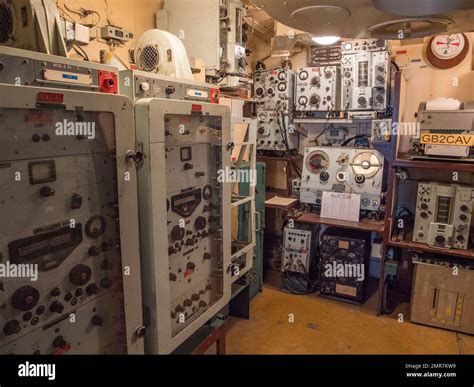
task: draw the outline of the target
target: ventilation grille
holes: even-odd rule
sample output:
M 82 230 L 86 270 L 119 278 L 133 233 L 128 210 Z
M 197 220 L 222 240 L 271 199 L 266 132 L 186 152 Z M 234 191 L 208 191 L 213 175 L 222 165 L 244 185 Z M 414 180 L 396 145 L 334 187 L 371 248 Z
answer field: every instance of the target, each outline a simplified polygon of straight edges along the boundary
M 313 46 L 309 47 L 309 66 L 314 67 L 333 65 L 339 65 L 341 60 L 341 45 L 334 45 L 332 46 Z
M 395 20 L 383 23 L 368 28 L 368 30 L 374 38 L 389 39 L 397 39 L 401 40 L 406 39 L 420 38 L 425 36 L 438 34 L 446 31 L 453 23 L 453 21 L 449 19 L 437 18 L 411 18 L 409 19 Z
M 159 52 L 157 47 L 149 45 L 144 47 L 140 49 L 138 56 L 138 61 L 137 65 L 139 70 L 148 71 L 152 71 L 158 69 L 159 59 Z
M 9 6 L 5 4 L 0 4 L 0 44 L 4 44 L 8 42 L 12 35 L 13 29 L 13 16 Z

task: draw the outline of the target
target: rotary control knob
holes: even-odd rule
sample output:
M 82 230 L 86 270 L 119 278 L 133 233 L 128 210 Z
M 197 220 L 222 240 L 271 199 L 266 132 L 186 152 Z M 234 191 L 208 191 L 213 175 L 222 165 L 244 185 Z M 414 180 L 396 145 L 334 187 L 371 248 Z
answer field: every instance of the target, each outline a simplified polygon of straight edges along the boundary
M 96 256 L 100 255 L 100 251 L 99 247 L 95 246 L 91 246 L 88 250 L 88 255 L 91 256 Z
M 165 92 L 168 95 L 174 94 L 175 92 L 175 87 L 171 85 L 167 86 L 166 85 Z
M 92 274 L 91 269 L 87 266 L 82 264 L 78 264 L 72 268 L 70 274 L 69 273 L 69 278 L 72 284 L 76 286 L 82 286 L 86 284 L 90 279 Z
M 184 307 L 188 307 L 192 306 L 192 300 L 190 299 L 186 299 L 185 301 L 184 299 L 183 305 Z
M 469 217 L 465 214 L 461 214 L 459 217 L 461 221 L 466 222 L 467 222 L 468 218 Z
M 204 260 L 211 260 L 212 257 L 211 254 L 206 252 L 205 254 L 204 252 L 203 259 Z
M 328 181 L 329 177 L 329 174 L 326 172 L 322 172 L 320 175 L 320 180 L 323 181 Z
M 23 286 L 15 291 L 12 297 L 12 304 L 14 308 L 23 311 L 27 311 L 33 308 L 38 303 L 39 299 L 39 292 L 34 287 L 28 286 Z
M 96 284 L 93 283 L 93 284 L 88 285 L 86 288 L 86 294 L 89 296 L 91 296 L 99 293 L 99 290 Z
M 91 319 L 91 324 L 95 326 L 101 326 L 105 323 L 104 322 L 103 318 L 100 315 L 96 314 L 98 315 L 94 315 Z
M 205 218 L 201 216 L 197 217 L 194 223 L 195 228 L 200 231 L 201 230 L 202 230 L 206 227 L 207 223 L 206 218 Z
M 365 176 L 361 174 L 357 174 L 355 177 L 355 179 L 356 183 L 361 184 L 365 182 Z
M 259 127 L 258 129 L 258 133 L 262 135 L 266 132 L 265 131 L 264 127 Z
M 48 186 L 45 186 L 41 188 L 40 191 L 41 196 L 46 198 L 47 197 L 51 197 L 55 195 L 55 190 Z
M 446 241 L 445 237 L 441 235 L 437 235 L 435 238 L 435 241 L 440 244 L 444 244 Z
M 193 239 L 189 238 L 187 238 L 185 244 L 188 246 L 193 246 L 194 244 L 194 243 Z
M 197 301 L 201 298 L 200 297 L 198 293 L 194 293 L 193 295 L 192 293 L 191 300 L 193 301 Z
M 174 226 L 171 232 L 171 236 L 172 240 L 177 241 L 181 240 L 184 238 L 185 234 L 185 230 L 184 228 L 179 226 Z
M 143 82 L 140 84 L 140 88 L 141 90 L 146 92 L 147 91 L 150 89 L 150 86 L 148 82 Z
M 21 329 L 20 327 L 20 323 L 16 320 L 10 320 L 4 325 L 3 329 L 3 333 L 7 336 L 8 336 L 19 333 Z
M 53 347 L 58 348 L 64 348 L 67 344 L 66 340 L 62 337 L 64 336 L 57 336 L 53 341 Z
M 311 96 L 310 101 L 311 105 L 319 105 L 321 101 L 320 96 L 316 94 Z
M 365 97 L 359 97 L 358 100 L 359 105 L 361 106 L 365 106 L 367 103 L 367 101 Z
M 56 297 L 59 296 L 61 292 L 59 288 L 57 287 L 53 288 L 50 292 L 50 294 L 52 297 Z
M 63 312 L 64 308 L 64 307 L 59 301 L 55 301 L 50 304 L 50 308 L 49 308 L 51 312 L 60 314 L 61 313 Z

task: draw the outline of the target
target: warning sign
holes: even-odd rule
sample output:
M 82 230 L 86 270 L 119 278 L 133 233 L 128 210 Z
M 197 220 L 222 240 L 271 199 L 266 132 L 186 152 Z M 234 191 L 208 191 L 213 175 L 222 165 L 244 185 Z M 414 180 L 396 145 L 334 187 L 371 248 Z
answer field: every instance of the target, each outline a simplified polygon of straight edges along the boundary
M 468 134 L 443 134 L 425 133 L 420 135 L 420 141 L 422 144 L 437 145 L 462 146 L 474 146 L 474 135 Z

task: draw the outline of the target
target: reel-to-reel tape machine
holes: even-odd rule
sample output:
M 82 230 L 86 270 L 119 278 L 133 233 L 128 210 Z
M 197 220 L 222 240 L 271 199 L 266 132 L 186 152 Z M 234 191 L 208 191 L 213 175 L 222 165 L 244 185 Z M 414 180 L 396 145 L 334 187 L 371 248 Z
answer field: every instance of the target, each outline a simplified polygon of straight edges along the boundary
M 355 193 L 361 195 L 360 211 L 377 213 L 381 211 L 383 194 L 384 160 L 384 156 L 376 150 L 367 148 L 335 147 L 309 147 L 305 148 L 300 196 L 300 202 L 313 205 L 317 209 L 321 207 L 322 201 L 322 192 L 327 191 L 346 193 Z

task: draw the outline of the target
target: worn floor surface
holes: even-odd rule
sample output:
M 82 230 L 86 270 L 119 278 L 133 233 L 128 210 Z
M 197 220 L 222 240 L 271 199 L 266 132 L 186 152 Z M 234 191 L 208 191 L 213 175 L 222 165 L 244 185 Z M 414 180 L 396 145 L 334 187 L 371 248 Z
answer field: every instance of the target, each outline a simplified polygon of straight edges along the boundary
M 376 317 L 374 303 L 372 299 L 363 307 L 333 300 L 325 299 L 314 295 L 300 296 L 288 294 L 274 288 L 266 286 L 263 291 L 251 303 L 251 320 L 234 320 L 227 336 L 227 354 L 459 354 L 474 354 L 474 336 L 416 324 L 409 322 L 409 304 L 403 304 L 395 313 L 404 313 L 406 321 L 400 324 L 394 316 L 386 316 Z M 295 322 L 289 321 L 292 316 Z

